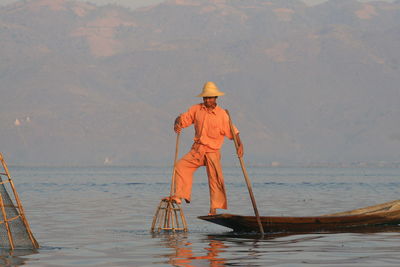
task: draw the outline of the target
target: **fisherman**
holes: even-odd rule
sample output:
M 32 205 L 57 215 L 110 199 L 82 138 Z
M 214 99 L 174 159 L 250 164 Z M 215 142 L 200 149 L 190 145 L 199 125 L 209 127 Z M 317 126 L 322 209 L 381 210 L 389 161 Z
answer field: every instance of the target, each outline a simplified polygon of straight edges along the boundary
M 194 172 L 201 166 L 205 166 L 207 171 L 210 195 L 210 208 L 209 215 L 216 215 L 216 209 L 227 209 L 227 201 L 221 162 L 220 163 L 221 155 L 220 150 L 224 141 L 225 136 L 232 140 L 233 138 L 230 127 L 229 121 L 229 117 L 225 110 L 218 106 L 216 102 L 218 97 L 224 95 L 213 82 L 206 82 L 203 87 L 202 93 L 197 96 L 203 98 L 203 103 L 195 104 L 186 112 L 177 117 L 174 124 L 174 131 L 179 134 L 182 129 L 194 124 L 195 132 L 194 142 L 190 151 L 177 162 L 175 181 L 176 189 L 175 193 L 172 197 L 172 201 L 180 204 L 182 199 L 190 204 L 193 178 Z M 239 137 L 239 132 L 235 126 L 233 126 L 234 132 L 238 141 L 238 156 L 243 157 L 243 145 Z

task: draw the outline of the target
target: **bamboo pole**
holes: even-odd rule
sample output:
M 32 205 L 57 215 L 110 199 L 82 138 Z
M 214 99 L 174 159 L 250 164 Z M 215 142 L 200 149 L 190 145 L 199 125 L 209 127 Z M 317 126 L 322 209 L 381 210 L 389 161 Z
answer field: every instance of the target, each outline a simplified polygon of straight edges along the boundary
M 177 210 L 179 210 L 179 209 L 174 207 L 173 212 L 174 212 L 174 216 L 176 224 L 176 227 L 179 228 L 180 228 L 179 218 L 178 217 Z
M 179 209 L 182 222 L 183 226 L 183 231 L 186 232 L 188 231 L 186 219 L 184 215 L 183 209 L 179 208 L 181 209 Z
M 242 156 L 238 155 L 238 150 L 239 146 L 236 134 L 235 134 L 232 121 L 228 110 L 226 108 L 226 112 L 229 118 L 229 123 L 235 146 L 238 157 L 242 170 L 247 186 L 255 214 L 261 235 L 264 236 L 264 232 L 260 217 L 258 211 L 255 198 L 253 192 L 251 183 L 246 170 Z
M 157 222 L 157 232 L 160 232 L 161 230 L 161 223 L 159 219 Z M 163 215 L 163 212 L 161 212 L 159 216 L 160 220 Z
M 16 200 L 19 213 L 20 213 L 21 219 L 26 228 L 27 232 L 28 235 L 32 243 L 34 248 L 39 248 L 39 245 L 37 241 L 34 237 L 29 224 L 25 216 L 25 213 L 22 204 L 13 182 L 11 178 L 10 171 L 9 173 L 8 167 L 4 159 L 2 154 L 0 152 L 0 160 L 11 187 L 14 195 L 15 200 Z
M 178 158 L 179 150 L 179 141 L 180 133 L 177 133 L 176 140 L 175 154 L 174 159 L 174 163 L 172 177 L 170 192 L 170 197 L 172 197 L 175 193 L 175 186 L 176 168 L 176 163 Z
M 151 230 L 151 232 L 154 232 L 155 226 L 156 228 L 157 220 L 160 210 L 160 207 L 163 201 L 162 200 L 156 210 L 155 216 L 153 218 Z
M 171 227 L 173 231 L 174 233 L 176 229 L 175 224 L 174 217 L 172 213 L 174 210 L 173 211 L 174 207 L 172 202 L 171 202 L 169 203 L 171 207 L 170 206 L 169 214 L 171 221 Z
M 164 217 L 163 228 L 168 228 L 168 227 L 169 223 L 168 225 L 169 216 L 168 212 L 169 208 L 168 206 L 169 206 L 167 202 L 167 206 L 165 208 L 164 213 Z

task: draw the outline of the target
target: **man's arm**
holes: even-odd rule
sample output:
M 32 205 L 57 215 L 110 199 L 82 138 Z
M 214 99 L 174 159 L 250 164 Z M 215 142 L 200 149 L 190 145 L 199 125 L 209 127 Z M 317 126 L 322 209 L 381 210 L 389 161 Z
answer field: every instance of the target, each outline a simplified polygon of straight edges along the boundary
M 175 119 L 174 126 L 174 130 L 176 133 L 180 133 L 182 128 L 185 128 L 193 124 L 194 122 L 196 112 L 199 108 L 199 105 L 195 105 L 191 107 L 186 112 L 182 113 Z

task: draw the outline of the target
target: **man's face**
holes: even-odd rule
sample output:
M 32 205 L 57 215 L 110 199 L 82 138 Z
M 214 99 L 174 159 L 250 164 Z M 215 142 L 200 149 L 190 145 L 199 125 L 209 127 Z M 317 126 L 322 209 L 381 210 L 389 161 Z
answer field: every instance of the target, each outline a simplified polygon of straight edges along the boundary
M 203 97 L 203 101 L 204 105 L 208 108 L 214 108 L 216 105 L 216 101 L 217 97 Z

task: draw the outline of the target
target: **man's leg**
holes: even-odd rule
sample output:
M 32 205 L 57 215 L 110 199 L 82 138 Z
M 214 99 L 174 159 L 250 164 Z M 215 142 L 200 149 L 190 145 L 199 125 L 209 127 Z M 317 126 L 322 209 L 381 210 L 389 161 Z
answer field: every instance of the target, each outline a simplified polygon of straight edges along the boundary
M 205 157 L 206 159 L 206 166 L 208 177 L 209 182 L 210 198 L 210 214 L 215 214 L 217 209 L 227 209 L 227 201 L 223 175 L 222 171 L 222 167 L 220 161 L 220 152 L 215 153 L 206 153 Z
M 179 199 L 183 198 L 188 202 L 190 202 L 191 198 L 192 185 L 193 179 L 193 174 L 199 167 L 204 165 L 204 160 L 198 159 L 195 156 L 192 150 L 181 159 L 177 162 L 176 169 L 175 182 L 176 188 L 174 198 Z

